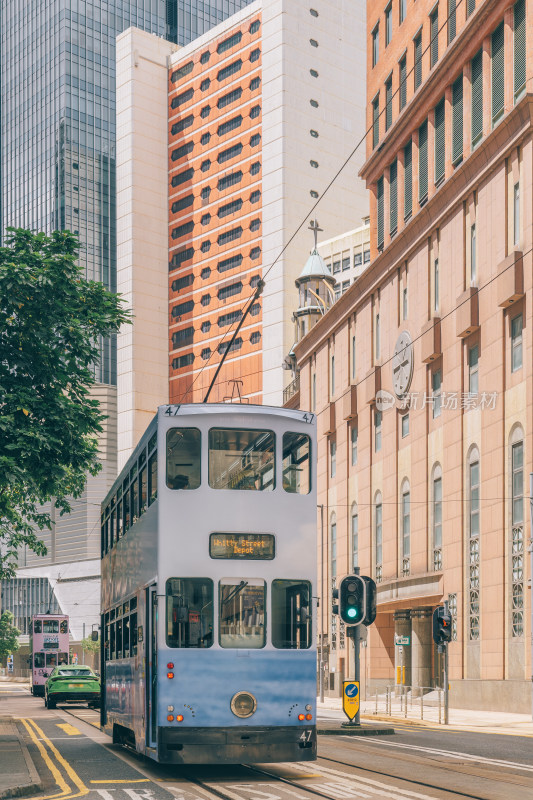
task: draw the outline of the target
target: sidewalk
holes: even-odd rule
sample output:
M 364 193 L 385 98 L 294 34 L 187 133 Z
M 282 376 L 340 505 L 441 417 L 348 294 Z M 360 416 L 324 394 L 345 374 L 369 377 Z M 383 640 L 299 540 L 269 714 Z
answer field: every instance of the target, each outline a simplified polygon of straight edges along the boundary
M 533 736 L 533 720 L 531 714 L 520 714 L 496 711 L 492 712 L 449 708 L 449 726 L 439 726 L 445 729 L 469 730 L 478 732 L 511 734 L 529 736 Z M 371 700 L 361 701 L 361 718 L 367 721 L 373 720 L 382 722 L 397 723 L 407 723 L 433 727 L 438 724 L 438 720 L 432 717 L 423 720 L 409 713 L 407 717 L 397 708 L 392 708 L 392 716 L 384 713 L 383 709 L 379 709 L 376 715 L 375 710 L 375 703 Z M 342 702 L 340 698 L 325 697 L 323 704 L 317 697 L 317 718 L 332 713 L 344 716 L 342 710 Z
M 27 797 L 44 789 L 27 747 L 23 740 L 23 731 L 21 723 L 6 717 L 0 717 L 0 800 L 4 800 L 8 798 Z

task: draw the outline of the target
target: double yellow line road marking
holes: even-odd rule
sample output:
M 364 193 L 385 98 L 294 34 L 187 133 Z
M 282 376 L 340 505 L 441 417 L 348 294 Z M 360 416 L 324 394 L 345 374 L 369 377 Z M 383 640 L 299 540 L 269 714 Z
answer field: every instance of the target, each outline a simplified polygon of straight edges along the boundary
M 51 740 L 47 737 L 42 729 L 31 719 L 20 719 L 31 739 L 35 743 L 60 792 L 39 799 L 41 800 L 69 800 L 87 795 L 90 790 L 84 783 L 72 767 L 64 758 Z
M 76 772 L 41 728 L 34 720 L 21 718 L 22 723 L 26 729 L 31 739 L 37 747 L 58 788 L 58 792 L 38 799 L 41 800 L 71 800 L 85 796 L 92 790 L 85 784 Z M 138 779 L 124 779 L 90 780 L 89 784 L 127 784 L 150 783 L 149 778 L 140 778 Z M 82 735 L 78 729 L 71 724 L 57 724 L 69 736 Z

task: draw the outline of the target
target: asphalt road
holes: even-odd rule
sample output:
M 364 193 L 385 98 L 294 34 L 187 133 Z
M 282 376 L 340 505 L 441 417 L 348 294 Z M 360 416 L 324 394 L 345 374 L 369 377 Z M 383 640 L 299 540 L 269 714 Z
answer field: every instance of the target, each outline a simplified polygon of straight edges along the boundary
M 182 768 L 161 766 L 111 744 L 109 738 L 98 730 L 98 714 L 82 707 L 46 710 L 42 699 L 33 697 L 19 686 L 10 690 L 0 684 L 0 715 L 12 715 L 22 720 L 30 750 L 47 788 L 38 800 L 67 800 L 84 796 L 88 800 L 263 800 L 355 800 L 362 797 L 371 800 L 457 800 L 462 797 L 483 800 L 533 800 L 533 737 L 424 729 L 403 724 L 398 726 L 396 735 L 371 738 L 340 737 L 320 737 L 318 762 L 296 764 Z

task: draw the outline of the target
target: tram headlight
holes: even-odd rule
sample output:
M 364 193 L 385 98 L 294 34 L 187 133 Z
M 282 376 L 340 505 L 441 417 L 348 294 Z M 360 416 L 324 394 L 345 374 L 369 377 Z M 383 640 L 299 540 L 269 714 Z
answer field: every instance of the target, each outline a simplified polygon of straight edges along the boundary
M 307 704 L 305 707 L 305 710 L 308 712 L 312 711 L 312 706 L 311 704 Z
M 240 718 L 247 718 L 253 715 L 257 708 L 257 702 L 255 697 L 251 694 L 247 692 L 239 692 L 232 698 L 230 706 L 233 713 Z

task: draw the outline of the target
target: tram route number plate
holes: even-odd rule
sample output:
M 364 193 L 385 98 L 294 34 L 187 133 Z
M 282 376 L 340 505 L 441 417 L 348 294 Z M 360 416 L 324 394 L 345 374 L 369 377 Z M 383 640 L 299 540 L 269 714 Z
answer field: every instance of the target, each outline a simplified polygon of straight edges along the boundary
M 210 535 L 209 547 L 211 558 L 222 559 L 245 559 L 272 560 L 275 555 L 274 535 L 270 534 L 235 533 L 214 533 Z

